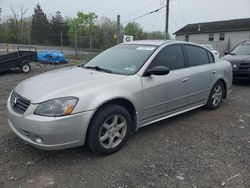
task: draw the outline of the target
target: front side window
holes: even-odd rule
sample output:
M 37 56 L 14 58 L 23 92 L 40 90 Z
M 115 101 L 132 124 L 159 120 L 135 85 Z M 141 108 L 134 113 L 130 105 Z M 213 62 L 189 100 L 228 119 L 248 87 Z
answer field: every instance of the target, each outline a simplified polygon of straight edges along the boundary
M 156 66 L 164 66 L 169 68 L 169 70 L 174 70 L 181 69 L 185 67 L 185 62 L 184 57 L 183 50 L 181 45 L 173 45 L 166 47 L 161 51 L 159 53 L 149 66 L 149 70 L 150 69 Z
M 209 34 L 209 41 L 214 41 L 214 34 Z
M 97 70 L 104 69 L 108 70 L 113 73 L 129 75 L 132 75 L 139 71 L 139 70 L 157 48 L 157 46 L 149 45 L 131 45 L 121 44 L 123 45 L 118 45 L 107 50 L 103 52 L 84 65 L 85 68 L 93 67 L 97 67 Z
M 185 48 L 187 53 L 189 65 L 191 67 L 201 65 L 208 64 L 210 63 L 208 55 L 207 50 L 204 49 L 200 47 L 192 45 L 185 45 Z

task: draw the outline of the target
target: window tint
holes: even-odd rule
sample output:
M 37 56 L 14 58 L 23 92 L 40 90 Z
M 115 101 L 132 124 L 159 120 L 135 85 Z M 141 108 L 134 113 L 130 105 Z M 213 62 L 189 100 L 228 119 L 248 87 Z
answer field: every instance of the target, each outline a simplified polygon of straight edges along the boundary
M 185 45 L 186 50 L 189 62 L 189 65 L 190 67 L 200 65 L 209 64 L 208 53 L 207 55 L 207 50 L 203 49 L 203 48 L 191 45 Z
M 210 63 L 214 63 L 215 62 L 214 57 L 212 54 L 212 53 L 207 51 L 208 56 L 209 60 Z
M 149 69 L 154 67 L 157 66 L 165 66 L 169 68 L 171 70 L 175 70 L 180 69 L 185 67 L 185 63 L 183 51 L 181 46 L 179 45 L 173 45 L 165 48 L 160 52 L 149 66 Z

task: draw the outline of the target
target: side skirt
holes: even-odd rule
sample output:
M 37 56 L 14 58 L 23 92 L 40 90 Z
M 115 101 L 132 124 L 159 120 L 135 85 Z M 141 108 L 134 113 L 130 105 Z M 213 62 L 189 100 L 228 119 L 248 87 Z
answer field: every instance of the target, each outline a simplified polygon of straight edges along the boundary
M 141 122 L 143 123 L 138 127 L 140 128 L 146 126 L 150 124 L 152 124 L 159 121 L 170 118 L 177 115 L 193 110 L 201 107 L 205 105 L 206 104 L 201 104 L 196 106 L 183 110 L 170 114 L 169 114 L 165 116 L 163 116 L 159 118 L 155 119 L 145 123 Z

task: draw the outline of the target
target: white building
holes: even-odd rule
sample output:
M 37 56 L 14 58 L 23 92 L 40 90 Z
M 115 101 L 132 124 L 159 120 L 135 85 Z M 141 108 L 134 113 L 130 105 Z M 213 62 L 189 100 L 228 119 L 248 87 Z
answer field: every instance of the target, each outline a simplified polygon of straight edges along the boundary
M 239 43 L 245 40 L 249 40 L 250 38 L 250 18 L 247 18 L 243 19 L 230 20 L 211 22 L 201 23 L 189 24 L 174 33 L 176 36 L 176 40 L 187 41 L 188 41 L 200 44 L 212 44 L 216 50 L 220 52 L 221 54 L 225 51 L 229 51 Z

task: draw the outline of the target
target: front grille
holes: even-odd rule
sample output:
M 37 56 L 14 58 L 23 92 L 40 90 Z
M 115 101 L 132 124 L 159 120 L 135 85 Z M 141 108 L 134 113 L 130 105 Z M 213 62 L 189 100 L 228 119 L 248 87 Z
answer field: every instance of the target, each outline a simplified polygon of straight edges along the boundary
M 250 70 L 250 63 L 241 63 L 238 69 L 241 70 Z
M 31 102 L 27 99 L 26 99 L 15 92 L 13 90 L 10 100 L 11 106 L 14 111 L 20 114 L 24 114 L 27 109 L 29 106 Z

